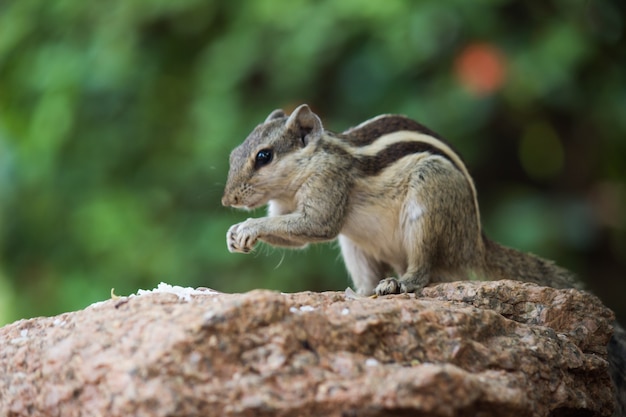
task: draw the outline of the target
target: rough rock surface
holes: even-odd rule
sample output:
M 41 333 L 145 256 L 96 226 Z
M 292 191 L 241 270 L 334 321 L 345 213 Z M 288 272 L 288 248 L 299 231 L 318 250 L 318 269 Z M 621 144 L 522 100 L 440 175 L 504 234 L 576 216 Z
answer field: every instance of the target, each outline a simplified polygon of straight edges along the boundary
M 282 294 L 265 290 L 241 294 L 194 295 L 185 300 L 174 294 L 152 294 L 110 300 L 83 310 L 52 317 L 19 321 L 0 329 L 0 416 L 475 416 L 611 415 L 614 406 L 606 357 L 613 316 L 595 296 L 574 290 L 557 290 L 512 281 L 448 283 L 426 288 L 422 296 L 404 295 L 360 299 L 341 292 Z

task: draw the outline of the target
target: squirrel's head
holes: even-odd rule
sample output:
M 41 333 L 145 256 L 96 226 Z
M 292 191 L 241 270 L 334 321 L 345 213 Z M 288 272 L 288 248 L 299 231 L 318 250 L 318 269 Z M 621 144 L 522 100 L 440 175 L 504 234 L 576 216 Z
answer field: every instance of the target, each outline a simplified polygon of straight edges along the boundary
M 230 155 L 230 166 L 222 202 L 224 206 L 252 209 L 266 204 L 270 200 L 293 195 L 301 182 L 298 178 L 306 174 L 303 169 L 311 157 L 314 143 L 325 133 L 320 118 L 312 112 L 308 105 L 302 104 L 288 116 L 281 110 L 274 110 L 264 122 L 255 128 L 241 145 L 235 148 Z

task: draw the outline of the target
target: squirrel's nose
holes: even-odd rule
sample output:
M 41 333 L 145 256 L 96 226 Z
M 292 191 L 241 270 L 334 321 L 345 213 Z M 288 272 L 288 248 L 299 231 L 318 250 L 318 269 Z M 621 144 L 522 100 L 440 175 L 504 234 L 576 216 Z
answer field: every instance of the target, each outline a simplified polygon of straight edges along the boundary
M 238 199 L 236 196 L 232 197 L 229 196 L 225 194 L 222 198 L 221 202 L 224 207 L 228 207 L 234 205 L 235 205 L 238 203 Z

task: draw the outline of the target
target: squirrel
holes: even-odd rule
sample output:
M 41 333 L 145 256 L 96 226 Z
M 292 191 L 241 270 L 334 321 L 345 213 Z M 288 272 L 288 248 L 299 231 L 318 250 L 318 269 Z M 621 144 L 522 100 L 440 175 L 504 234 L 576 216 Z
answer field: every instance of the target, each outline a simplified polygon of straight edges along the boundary
M 329 241 L 338 238 L 345 264 L 358 293 L 362 295 L 419 292 L 428 283 L 469 279 L 471 275 L 490 280 L 510 279 L 558 288 L 581 288 L 581 284 L 566 270 L 547 260 L 503 246 L 487 238 L 482 229 L 475 185 L 462 159 L 443 138 L 419 123 L 401 115 L 381 115 L 338 134 L 325 130 L 319 117 L 306 105 L 300 105 L 288 117 L 283 110 L 275 110 L 230 154 L 230 167 L 222 201 L 223 206 L 252 209 L 269 204 L 269 217 L 248 219 L 230 227 L 227 233 L 228 251 L 249 253 L 259 240 L 277 246 L 299 248 L 311 243 Z M 615 416 L 626 416 L 626 331 L 615 321 L 615 332 L 608 346 L 609 371 L 614 387 L 617 408 Z M 397 277 L 387 276 L 393 271 Z
M 283 110 L 275 110 L 230 154 L 230 167 L 222 201 L 223 205 L 250 210 L 268 204 L 268 217 L 251 218 L 230 227 L 226 235 L 229 252 L 249 253 L 259 240 L 280 247 L 301 248 L 310 243 L 338 240 L 346 267 L 358 295 L 381 295 L 420 291 L 428 283 L 464 280 L 473 275 L 488 280 L 512 279 L 558 288 L 580 287 L 571 273 L 547 260 L 503 246 L 487 238 L 482 229 L 475 185 L 462 159 L 442 137 L 410 118 L 398 115 L 380 115 L 338 134 L 325 129 L 320 118 L 304 103 L 287 116 Z

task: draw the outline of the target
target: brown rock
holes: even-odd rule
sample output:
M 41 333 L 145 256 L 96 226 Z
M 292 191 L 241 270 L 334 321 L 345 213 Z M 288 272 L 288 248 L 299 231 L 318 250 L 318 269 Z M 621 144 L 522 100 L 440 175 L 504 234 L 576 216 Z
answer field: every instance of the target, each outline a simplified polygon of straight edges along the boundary
M 613 316 L 595 296 L 574 290 L 558 290 L 510 281 L 445 283 L 426 288 L 420 299 L 408 294 L 375 299 L 346 297 L 342 292 L 282 294 L 259 290 L 244 294 L 193 295 L 186 301 L 173 294 L 154 294 L 111 300 L 80 311 L 53 317 L 19 321 L 0 329 L 3 342 L 0 352 L 0 416 L 283 416 L 500 416 L 587 415 L 610 416 L 614 407 L 606 358 Z

